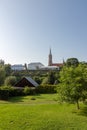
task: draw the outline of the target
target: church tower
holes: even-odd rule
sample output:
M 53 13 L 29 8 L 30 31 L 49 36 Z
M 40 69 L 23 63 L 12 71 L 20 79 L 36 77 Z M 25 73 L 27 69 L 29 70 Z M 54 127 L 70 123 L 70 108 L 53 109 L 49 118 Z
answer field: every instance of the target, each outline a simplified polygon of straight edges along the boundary
M 50 52 L 48 58 L 48 66 L 51 66 L 52 64 L 52 56 L 51 49 L 50 47 Z

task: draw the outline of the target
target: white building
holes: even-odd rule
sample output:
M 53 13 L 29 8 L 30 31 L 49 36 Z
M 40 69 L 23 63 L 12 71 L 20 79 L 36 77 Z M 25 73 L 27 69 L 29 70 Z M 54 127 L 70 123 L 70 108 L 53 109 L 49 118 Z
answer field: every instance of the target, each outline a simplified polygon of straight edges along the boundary
M 21 64 L 14 64 L 16 65 L 12 65 L 11 68 L 11 69 L 16 71 L 17 70 L 18 71 L 25 70 L 25 66 L 24 66 Z
M 45 66 L 41 67 L 41 70 L 59 70 L 59 67 L 57 66 Z
M 43 67 L 45 66 L 41 63 L 39 62 L 33 62 L 29 64 L 28 65 L 28 70 L 37 70 L 42 68 Z

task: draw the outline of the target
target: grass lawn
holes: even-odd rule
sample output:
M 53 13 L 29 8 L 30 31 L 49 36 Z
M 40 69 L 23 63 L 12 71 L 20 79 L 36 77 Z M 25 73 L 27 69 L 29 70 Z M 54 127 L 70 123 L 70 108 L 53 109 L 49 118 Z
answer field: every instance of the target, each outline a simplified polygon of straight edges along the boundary
M 65 103 L 63 104 L 58 103 L 56 94 L 43 94 L 41 95 L 32 96 L 20 97 L 16 97 L 11 99 L 7 102 L 3 101 L 0 101 L 0 130 L 87 130 L 87 106 L 82 104 L 80 104 L 81 108 L 82 109 L 78 111 L 75 104 L 71 104 L 71 105 Z

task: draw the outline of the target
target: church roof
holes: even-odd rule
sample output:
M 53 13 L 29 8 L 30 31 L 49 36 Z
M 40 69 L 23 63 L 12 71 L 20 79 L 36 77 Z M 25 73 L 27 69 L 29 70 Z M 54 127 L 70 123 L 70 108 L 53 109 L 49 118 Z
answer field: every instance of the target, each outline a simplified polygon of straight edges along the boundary
M 63 65 L 63 63 L 52 63 L 51 67 L 52 66 L 62 67 Z

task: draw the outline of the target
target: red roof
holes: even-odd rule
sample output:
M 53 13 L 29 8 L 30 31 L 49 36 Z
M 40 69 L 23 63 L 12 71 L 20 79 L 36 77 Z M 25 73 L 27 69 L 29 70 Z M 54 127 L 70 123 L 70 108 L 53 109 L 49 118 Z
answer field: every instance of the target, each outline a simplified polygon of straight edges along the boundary
M 63 66 L 63 63 L 54 63 L 50 66 L 54 66 L 61 67 Z

